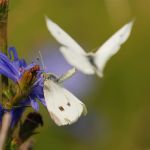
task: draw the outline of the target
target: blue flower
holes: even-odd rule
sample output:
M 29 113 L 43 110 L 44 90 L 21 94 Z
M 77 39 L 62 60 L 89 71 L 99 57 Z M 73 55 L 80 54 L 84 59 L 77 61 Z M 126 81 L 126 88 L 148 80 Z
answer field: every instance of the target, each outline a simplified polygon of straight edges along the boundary
M 18 56 L 16 49 L 14 47 L 10 47 L 8 50 L 8 57 L 4 54 L 0 52 L 0 74 L 1 74 L 7 77 L 13 81 L 18 84 L 20 80 L 25 72 L 26 71 L 28 71 L 37 65 L 34 63 L 27 65 L 26 61 L 23 59 L 19 59 Z M 20 117 L 21 117 L 22 113 L 27 105 L 31 105 L 32 106 L 34 110 L 38 111 L 39 107 L 37 100 L 38 99 L 44 106 L 45 104 L 43 90 L 43 79 L 41 76 L 41 72 L 39 69 L 36 73 L 36 79 L 34 83 L 32 85 L 29 95 L 19 103 L 19 106 L 15 108 L 12 108 L 11 112 L 13 117 L 12 122 L 13 125 L 17 122 Z M 2 116 L 4 109 L 0 104 L 0 117 Z M 1 122 L 1 117 L 0 120 Z

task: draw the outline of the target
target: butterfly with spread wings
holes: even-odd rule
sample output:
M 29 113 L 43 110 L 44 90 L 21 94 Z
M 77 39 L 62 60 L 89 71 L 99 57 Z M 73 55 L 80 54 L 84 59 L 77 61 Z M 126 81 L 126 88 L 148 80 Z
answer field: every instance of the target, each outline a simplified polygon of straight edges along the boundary
M 100 47 L 98 49 L 95 53 L 91 52 L 90 53 L 86 53 L 82 47 L 73 39 L 62 29 L 55 23 L 51 20 L 46 17 L 46 21 L 47 27 L 50 32 L 57 41 L 61 44 L 60 49 L 61 52 L 65 58 L 68 62 L 70 64 L 82 72 L 86 74 L 95 74 L 95 73 L 100 77 L 104 76 L 103 75 L 103 71 L 106 64 L 109 59 L 118 52 L 121 46 L 128 38 L 131 32 L 134 20 L 126 24 L 120 29 L 111 37 Z

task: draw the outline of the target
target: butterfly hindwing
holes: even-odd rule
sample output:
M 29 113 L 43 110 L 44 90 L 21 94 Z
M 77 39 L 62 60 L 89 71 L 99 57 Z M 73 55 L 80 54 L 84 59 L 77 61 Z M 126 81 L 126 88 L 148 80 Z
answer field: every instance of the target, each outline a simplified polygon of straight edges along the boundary
M 66 47 L 62 46 L 61 48 L 60 46 L 60 50 L 63 55 L 68 62 L 70 64 L 82 72 L 86 74 L 93 74 L 95 73 L 94 69 L 92 65 L 89 61 L 87 56 L 85 54 L 81 54 L 77 52 Z

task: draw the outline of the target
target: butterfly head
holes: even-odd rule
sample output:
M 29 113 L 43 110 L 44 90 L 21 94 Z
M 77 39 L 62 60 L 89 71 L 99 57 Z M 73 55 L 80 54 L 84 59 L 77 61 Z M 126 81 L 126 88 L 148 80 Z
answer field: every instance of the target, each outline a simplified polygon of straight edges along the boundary
M 43 73 L 43 75 L 44 81 L 51 80 L 55 82 L 59 81 L 58 80 L 57 76 L 51 73 Z

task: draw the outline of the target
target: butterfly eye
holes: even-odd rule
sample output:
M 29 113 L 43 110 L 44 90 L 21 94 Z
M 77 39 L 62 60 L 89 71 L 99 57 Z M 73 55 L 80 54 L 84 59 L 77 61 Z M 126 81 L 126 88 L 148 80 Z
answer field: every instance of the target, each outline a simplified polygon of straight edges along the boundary
M 60 111 L 64 111 L 64 108 L 61 106 L 59 106 L 59 109 Z

